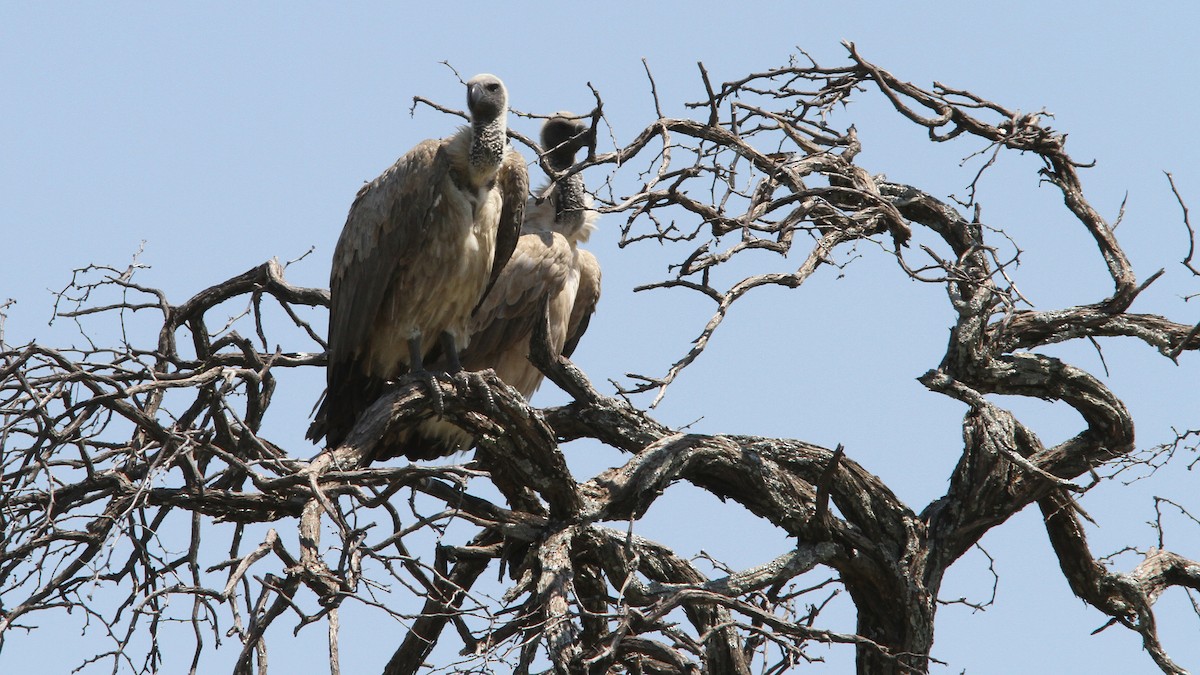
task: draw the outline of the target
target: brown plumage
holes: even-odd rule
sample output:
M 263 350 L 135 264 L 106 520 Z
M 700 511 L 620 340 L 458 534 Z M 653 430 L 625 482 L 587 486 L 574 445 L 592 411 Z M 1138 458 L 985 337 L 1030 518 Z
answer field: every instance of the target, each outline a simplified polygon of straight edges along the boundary
M 549 298 L 549 336 L 551 348 L 569 357 L 587 327 L 600 295 L 600 270 L 596 257 L 576 245 L 587 241 L 598 217 L 584 188 L 581 175 L 577 173 L 542 187 L 526 206 L 522 233 L 512 256 L 474 316 L 469 346 L 461 354 L 462 367 L 468 370 L 494 369 L 501 379 L 528 398 L 539 387 L 544 375 L 529 361 L 530 342 L 535 322 L 543 320 L 541 310 L 543 298 Z M 566 113 L 558 113 L 544 124 L 540 137 L 549 166 L 558 173 L 572 167 L 576 152 L 587 144 L 588 127 Z M 467 449 L 474 439 L 447 421 L 430 420 L 421 424 L 408 449 L 409 458 L 431 459 Z
M 386 382 L 412 371 L 421 371 L 432 348 L 440 342 L 448 353 L 448 368 L 458 370 L 457 353 L 469 339 L 471 315 L 513 252 L 519 234 L 529 184 L 524 159 L 508 146 L 506 135 L 507 93 L 501 80 L 485 73 L 467 82 L 471 123 L 449 138 L 424 140 L 357 194 L 338 242 L 331 269 L 327 390 L 307 437 L 315 441 L 324 436 L 329 447 L 340 446 L 363 410 L 379 396 Z

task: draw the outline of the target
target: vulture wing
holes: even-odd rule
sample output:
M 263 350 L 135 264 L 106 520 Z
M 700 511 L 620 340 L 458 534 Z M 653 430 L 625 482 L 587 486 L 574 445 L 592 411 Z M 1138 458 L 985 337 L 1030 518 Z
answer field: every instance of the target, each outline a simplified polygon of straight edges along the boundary
M 331 291 L 327 391 L 308 435 L 314 441 L 326 434 L 330 445 L 341 443 L 359 415 L 380 393 L 386 378 L 396 376 L 377 372 L 370 366 L 370 337 L 401 270 L 407 268 L 424 249 L 437 208 L 437 189 L 445 180 L 450 168 L 442 140 L 424 140 L 373 181 L 361 189 L 354 200 L 334 253 L 330 281 Z M 402 344 L 405 336 L 396 336 L 396 341 Z
M 600 297 L 601 281 L 601 268 L 594 255 L 584 249 L 577 249 L 578 256 L 576 263 L 579 273 L 579 282 L 567 330 L 566 340 L 562 350 L 563 356 L 570 357 L 578 346 L 580 340 L 587 329 Z

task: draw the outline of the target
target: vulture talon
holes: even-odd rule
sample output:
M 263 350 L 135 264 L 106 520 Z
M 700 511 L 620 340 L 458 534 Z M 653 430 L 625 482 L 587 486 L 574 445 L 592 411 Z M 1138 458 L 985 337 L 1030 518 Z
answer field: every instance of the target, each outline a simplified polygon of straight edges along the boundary
M 445 411 L 445 403 L 444 394 L 439 380 L 438 373 L 430 371 L 422 371 L 425 384 L 429 387 L 431 399 L 436 417 L 440 418 L 444 417 Z
M 500 410 L 494 396 L 492 388 L 486 378 L 480 375 L 477 381 L 487 405 L 488 413 L 499 414 Z

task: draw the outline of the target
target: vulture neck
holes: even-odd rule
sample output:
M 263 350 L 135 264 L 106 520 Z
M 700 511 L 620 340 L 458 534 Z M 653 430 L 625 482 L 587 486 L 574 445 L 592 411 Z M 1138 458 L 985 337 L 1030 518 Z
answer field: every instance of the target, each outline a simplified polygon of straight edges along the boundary
M 578 172 L 561 179 L 556 183 L 553 191 L 552 200 L 555 211 L 555 230 L 573 242 L 579 239 L 586 221 L 587 211 L 586 197 L 582 175 Z M 568 167 L 552 167 L 557 171 L 564 171 Z
M 478 185 L 486 185 L 492 181 L 502 162 L 507 144 L 505 118 L 501 116 L 489 121 L 478 120 L 471 123 L 472 135 L 469 156 L 470 173 L 474 182 Z

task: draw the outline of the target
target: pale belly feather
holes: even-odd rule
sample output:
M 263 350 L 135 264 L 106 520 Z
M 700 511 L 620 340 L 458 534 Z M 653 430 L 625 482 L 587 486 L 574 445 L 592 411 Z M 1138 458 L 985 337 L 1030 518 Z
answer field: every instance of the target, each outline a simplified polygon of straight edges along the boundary
M 456 189 L 443 190 L 441 226 L 431 233 L 426 245 L 426 252 L 393 276 L 393 289 L 380 313 L 370 337 L 373 374 L 390 379 L 405 371 L 409 361 L 408 339 L 420 335 L 423 353 L 428 353 L 443 331 L 450 332 L 460 350 L 465 347 L 469 338 L 469 319 L 490 277 L 495 248 L 496 229 L 500 214 L 501 198 L 498 190 L 484 188 L 470 198 Z

